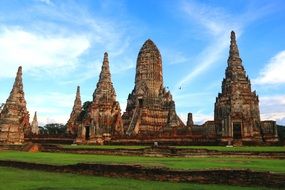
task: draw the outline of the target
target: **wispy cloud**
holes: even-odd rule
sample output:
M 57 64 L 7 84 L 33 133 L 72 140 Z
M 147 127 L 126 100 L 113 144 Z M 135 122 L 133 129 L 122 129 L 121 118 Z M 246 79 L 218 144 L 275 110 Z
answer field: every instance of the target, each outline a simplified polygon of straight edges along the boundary
M 6 65 L 4 71 L 3 68 L 0 72 L 0 77 L 14 77 L 15 71 L 18 66 L 22 65 L 26 71 L 31 71 L 35 74 L 40 71 L 41 75 L 46 74 L 54 75 L 58 74 L 62 75 L 63 74 L 62 70 L 69 70 L 75 68 L 79 58 L 85 51 L 89 48 L 90 44 L 89 40 L 84 36 L 77 35 L 63 36 L 65 37 L 57 36 L 47 36 L 39 34 L 26 31 L 20 28 L 12 28 L 2 27 L 0 30 L 0 63 Z M 44 73 L 46 72 L 53 72 L 51 73 Z M 69 44 L 73 44 L 72 46 Z
M 42 82 L 47 79 L 52 79 L 51 86 L 55 83 L 69 87 L 79 85 L 84 85 L 87 80 L 93 78 L 97 81 L 99 72 L 100 72 L 103 58 L 103 52 L 108 51 L 110 60 L 110 66 L 112 74 L 118 74 L 123 73 L 132 68 L 134 68 L 135 64 L 129 55 L 135 52 L 132 42 L 136 36 L 140 34 L 140 30 L 132 26 L 131 19 L 126 20 L 124 16 L 112 17 L 103 15 L 94 11 L 87 6 L 88 4 L 71 1 L 66 2 L 46 0 L 37 0 L 37 3 L 32 3 L 24 10 L 20 7 L 14 10 L 12 17 L 7 17 L 5 12 L 0 13 L 1 20 L 0 27 L 0 64 L 5 65 L 5 69 L 0 70 L 0 77 L 5 78 L 14 78 L 18 66 L 22 65 L 25 73 L 25 77 L 35 81 L 35 77 L 42 77 Z M 29 111 L 32 113 L 37 110 L 39 115 L 39 120 L 43 123 L 57 120 L 61 122 L 65 123 L 69 116 L 74 98 L 73 94 L 49 93 L 45 94 L 38 93 L 35 95 L 26 95 Z M 122 2 L 108 4 L 106 8 L 105 1 L 100 1 L 95 6 L 102 4 L 108 12 L 118 11 L 123 11 L 121 6 Z
M 0 72 L 1 77 L 12 77 L 18 65 L 23 65 L 25 70 L 34 76 L 43 76 L 48 77 L 55 76 L 58 72 L 61 78 L 68 74 L 75 74 L 74 78 L 80 78 L 80 81 L 89 77 L 80 77 L 81 73 L 85 73 L 89 72 L 89 67 L 94 67 L 94 62 L 90 60 L 100 58 L 104 51 L 108 51 L 110 55 L 122 60 L 128 57 L 124 54 L 131 46 L 132 34 L 135 29 L 130 26 L 126 21 L 114 18 L 110 19 L 97 16 L 82 4 L 73 1 L 61 3 L 60 1 L 54 2 L 46 0 L 41 0 L 46 4 L 51 4 L 54 6 L 47 6 L 40 4 L 33 4 L 24 12 L 19 11 L 23 23 L 28 22 L 28 26 L 9 23 L 0 25 L 0 63 L 9 63 L 9 67 L 4 71 Z M 118 72 L 129 69 L 131 67 L 120 61 L 117 64 Z M 72 73 L 80 66 L 80 72 L 74 73 Z M 109 6 L 110 12 L 113 7 Z M 46 19 L 37 19 L 42 17 Z M 88 63 L 92 64 L 86 67 Z
M 278 124 L 279 123 L 284 123 L 285 119 L 285 95 L 277 95 L 273 96 L 266 96 L 260 97 L 260 103 L 261 119 L 264 120 L 276 120 Z
M 43 3 L 49 5 L 53 4 L 51 0 L 36 0 Z
M 174 49 L 170 50 L 171 49 L 165 49 L 167 50 L 162 51 L 164 50 L 161 51 L 164 56 L 164 60 L 167 60 L 163 62 L 166 62 L 171 65 L 177 64 L 184 63 L 190 60 L 188 58 L 183 52 L 175 51 Z
M 209 67 L 220 59 L 228 45 L 229 38 L 229 34 L 231 30 L 235 30 L 239 35 L 241 32 L 241 24 L 237 22 L 232 22 L 229 18 L 232 16 L 227 13 L 222 9 L 218 7 L 210 7 L 203 4 L 184 2 L 182 6 L 183 11 L 189 18 L 193 20 L 201 26 L 203 30 L 201 34 L 205 36 L 209 41 L 208 47 L 207 47 L 196 57 L 194 61 L 197 66 L 191 69 L 191 71 L 176 84 L 177 87 L 184 86 L 191 82 L 194 78 L 198 76 L 209 68 Z
M 202 3 L 198 3 L 195 1 L 190 2 L 186 1 L 181 5 L 184 13 L 193 21 L 200 25 L 201 29 L 199 30 L 199 34 L 209 41 L 207 46 L 193 61 L 197 66 L 191 69 L 191 71 L 176 84 L 176 87 L 185 86 L 193 80 L 198 76 L 202 74 L 210 68 L 214 64 L 218 62 L 228 51 L 226 51 L 229 45 L 229 39 L 230 31 L 233 30 L 236 32 L 236 36 L 239 37 L 243 32 L 246 26 L 252 22 L 265 16 L 272 12 L 272 6 L 266 4 L 262 6 L 248 6 L 246 10 L 237 15 L 228 12 L 224 9 L 220 7 L 209 6 Z
M 262 85 L 267 84 L 265 85 L 278 84 L 284 84 L 285 82 L 285 77 L 284 73 L 285 69 L 285 50 L 282 51 L 278 53 L 270 59 L 266 66 L 262 70 L 257 78 L 253 80 L 254 85 L 255 84 Z
M 56 121 L 62 123 L 66 123 L 72 108 L 75 94 L 68 94 L 56 92 L 42 93 L 37 93 L 39 94 L 26 96 L 28 109 L 29 110 L 31 115 L 36 111 L 37 111 L 38 115 L 38 119 L 41 124 L 45 124 L 51 122 L 51 121 L 55 122 Z M 32 119 L 32 117 L 29 118 Z
M 224 52 L 224 51 L 227 46 L 228 42 L 227 38 L 224 37 L 229 35 L 221 35 L 218 39 L 213 42 L 197 57 L 195 62 L 199 63 L 198 66 L 194 67 L 191 72 L 179 81 L 176 85 L 176 89 L 179 87 L 184 86 L 186 85 L 196 77 L 198 76 L 210 67 L 211 65 L 219 60 Z

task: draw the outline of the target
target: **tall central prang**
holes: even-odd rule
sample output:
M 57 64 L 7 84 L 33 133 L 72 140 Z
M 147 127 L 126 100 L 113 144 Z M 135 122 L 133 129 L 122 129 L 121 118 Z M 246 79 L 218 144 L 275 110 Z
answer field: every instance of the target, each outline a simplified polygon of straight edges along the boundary
M 126 111 L 123 115 L 124 124 L 124 128 L 127 135 L 146 134 L 157 134 L 166 130 L 171 130 L 176 128 L 185 126 L 176 113 L 175 108 L 175 104 L 169 91 L 167 91 L 163 86 L 162 63 L 161 55 L 157 47 L 152 40 L 148 39 L 143 45 L 138 54 L 136 69 L 135 86 L 131 94 L 129 94 Z
M 142 96 L 157 97 L 159 96 L 159 92 L 163 85 L 162 66 L 162 61 L 160 53 L 158 49 L 154 43 L 149 38 L 144 44 L 140 51 L 138 55 L 137 61 L 136 72 L 135 87 L 135 91 L 138 96 Z

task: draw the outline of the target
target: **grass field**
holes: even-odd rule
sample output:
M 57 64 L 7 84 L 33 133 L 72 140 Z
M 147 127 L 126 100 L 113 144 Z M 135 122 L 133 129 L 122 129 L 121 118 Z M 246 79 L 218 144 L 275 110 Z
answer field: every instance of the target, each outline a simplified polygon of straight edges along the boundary
M 123 164 L 138 164 L 146 166 L 153 166 L 166 167 L 172 169 L 194 170 L 199 169 L 216 169 L 221 168 L 244 169 L 250 169 L 258 171 L 269 171 L 281 173 L 285 173 L 285 160 L 271 159 L 254 158 L 238 157 L 207 157 L 199 158 L 165 157 L 154 157 L 132 156 L 97 155 L 76 154 L 62 153 L 46 153 L 42 152 L 32 153 L 28 152 L 6 151 L 2 151 L 0 154 L 0 160 L 8 160 L 23 161 L 35 163 L 46 163 L 50 164 L 61 165 L 81 163 L 103 163 L 110 164 L 114 163 Z
M 3 190 L 11 189 L 12 190 L 92 190 L 96 189 L 105 190 L 124 190 L 133 189 L 140 190 L 144 189 L 151 190 L 158 190 L 163 189 L 180 190 L 178 189 L 189 190 L 267 190 L 267 188 L 257 187 L 239 187 L 235 186 L 215 185 L 207 185 L 179 183 L 162 182 L 150 181 L 144 181 L 122 178 L 117 178 L 99 177 L 69 174 L 56 173 L 33 171 L 28 171 L 19 169 L 0 167 L 0 189 Z
M 265 151 L 266 152 L 285 152 L 285 146 L 246 146 L 236 147 L 216 146 L 173 146 L 177 148 L 194 149 L 204 149 L 222 151 L 246 151 L 261 152 Z M 114 145 L 68 145 L 60 145 L 64 148 L 77 149 L 85 148 L 83 149 L 140 149 L 145 148 L 150 146 L 134 146 Z

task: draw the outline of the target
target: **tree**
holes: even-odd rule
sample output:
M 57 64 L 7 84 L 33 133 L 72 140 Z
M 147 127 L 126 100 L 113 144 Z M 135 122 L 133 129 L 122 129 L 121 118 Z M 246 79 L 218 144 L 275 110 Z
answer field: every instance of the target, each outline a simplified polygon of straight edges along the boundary
M 66 134 L 66 125 L 61 124 L 57 123 L 50 123 L 52 124 L 47 124 L 43 127 L 44 129 L 44 134 L 54 134 L 52 135 Z
M 281 142 L 285 142 L 285 126 L 279 125 L 277 125 L 277 127 L 279 139 Z

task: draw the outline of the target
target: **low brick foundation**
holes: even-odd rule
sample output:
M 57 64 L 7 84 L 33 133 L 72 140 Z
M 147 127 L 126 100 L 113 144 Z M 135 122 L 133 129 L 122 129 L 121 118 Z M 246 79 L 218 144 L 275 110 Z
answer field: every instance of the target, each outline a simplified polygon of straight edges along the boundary
M 118 165 L 96 164 L 87 164 L 81 163 L 73 165 L 56 166 L 54 165 L 30 163 L 14 161 L 0 161 L 0 166 L 10 167 L 23 169 L 44 171 L 53 172 L 71 173 L 89 175 L 113 177 L 122 177 L 145 180 L 168 181 L 183 182 L 187 182 L 207 184 L 220 184 L 244 186 L 275 187 L 273 188 L 285 188 L 285 174 L 276 174 L 268 172 L 257 172 L 249 170 L 197 170 L 193 171 L 173 170 L 162 168 L 149 168 L 138 165 Z
M 42 145 L 41 152 L 61 152 L 65 153 L 86 154 L 92 154 L 115 155 L 139 156 L 162 157 L 202 157 L 209 156 L 222 157 L 226 156 L 247 157 L 251 157 L 279 159 L 285 159 L 285 152 L 252 152 L 230 151 L 221 151 L 202 149 L 187 149 L 171 147 L 166 146 L 152 147 L 137 149 L 120 148 L 114 149 L 92 148 L 93 149 L 83 148 L 80 149 L 76 148 L 63 148 L 59 146 L 55 145 Z

